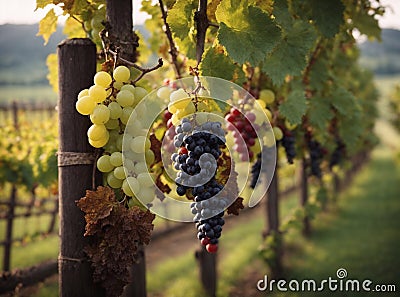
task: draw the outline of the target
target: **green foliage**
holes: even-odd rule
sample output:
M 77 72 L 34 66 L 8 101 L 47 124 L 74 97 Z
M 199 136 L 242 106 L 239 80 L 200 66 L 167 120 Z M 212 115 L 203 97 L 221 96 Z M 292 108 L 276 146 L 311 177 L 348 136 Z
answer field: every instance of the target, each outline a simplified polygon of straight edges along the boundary
M 345 8 L 341 0 L 319 1 L 321 0 L 311 0 L 310 2 L 312 9 L 312 17 L 315 21 L 315 24 L 318 29 L 326 38 L 330 38 L 335 36 L 339 31 L 340 27 L 344 21 L 343 14 Z
M 222 49 L 217 47 L 213 47 L 208 49 L 207 49 L 203 55 L 202 61 L 200 65 L 201 74 L 205 76 L 212 76 L 222 78 L 231 81 L 235 81 L 241 83 L 245 82 L 245 75 L 241 68 L 234 64 L 232 62 Z
M 289 94 L 284 102 L 280 105 L 279 110 L 280 114 L 288 120 L 291 124 L 296 125 L 301 123 L 302 117 L 306 112 L 307 108 L 306 99 L 302 88 L 295 87 Z
M 331 104 L 328 98 L 320 97 L 315 96 L 309 100 L 309 107 L 307 115 L 311 125 L 320 131 L 325 131 L 329 122 L 334 116 L 331 106 Z
M 218 40 L 226 49 L 229 55 L 237 62 L 242 64 L 246 62 L 255 65 L 264 60 L 265 56 L 273 49 L 279 40 L 280 36 L 280 30 L 273 22 L 266 13 L 257 7 L 240 4 L 241 1 L 233 0 L 222 0 L 216 12 L 217 20 L 219 21 Z

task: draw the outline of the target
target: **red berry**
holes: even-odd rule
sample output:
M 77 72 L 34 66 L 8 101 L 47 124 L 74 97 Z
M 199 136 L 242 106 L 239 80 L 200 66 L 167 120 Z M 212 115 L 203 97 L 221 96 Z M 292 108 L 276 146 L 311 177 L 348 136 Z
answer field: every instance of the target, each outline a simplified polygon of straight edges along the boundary
M 252 159 L 254 156 L 254 152 L 253 151 L 249 151 L 249 159 Z
M 164 87 L 165 86 L 168 86 L 170 83 L 170 79 L 169 78 L 165 78 L 163 82 Z
M 178 151 L 178 152 L 180 155 L 184 154 L 188 154 L 188 149 L 187 151 L 186 147 L 181 147 Z
M 230 123 L 226 123 L 228 124 L 226 126 L 228 131 L 234 131 L 236 129 L 234 125 Z
M 254 145 L 255 145 L 255 139 L 253 138 L 249 138 L 247 141 L 247 145 L 250 147 Z
M 167 127 L 168 129 L 172 127 L 173 125 L 172 121 L 170 118 L 167 122 Z
M 210 253 L 216 253 L 218 249 L 218 244 L 207 244 L 206 246 L 206 250 Z
M 167 109 L 164 113 L 164 118 L 167 122 L 172 116 L 172 112 L 171 114 Z
M 225 120 L 231 123 L 232 123 L 236 120 L 236 116 L 232 114 L 228 114 L 225 116 Z
M 238 109 L 234 108 L 231 108 L 230 112 L 235 116 L 237 116 L 241 115 L 241 113 Z
M 209 244 L 209 238 L 207 237 L 201 239 L 201 244 L 206 246 L 207 245 Z
M 239 122 L 238 122 L 235 124 L 236 128 L 240 131 L 242 131 L 245 126 L 245 124 L 241 121 Z

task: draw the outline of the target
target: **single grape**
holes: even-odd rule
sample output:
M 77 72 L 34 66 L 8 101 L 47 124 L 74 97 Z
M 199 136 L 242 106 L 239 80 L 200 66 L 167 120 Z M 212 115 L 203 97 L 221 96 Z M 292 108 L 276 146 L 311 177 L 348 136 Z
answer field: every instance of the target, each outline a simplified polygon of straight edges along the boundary
M 98 124 L 98 125 L 107 123 L 110 117 L 110 111 L 107 106 L 103 105 L 104 104 L 100 104 L 96 106 L 93 111 L 90 115 L 90 120 L 91 120 L 93 124 Z
M 105 88 L 98 85 L 94 85 L 89 88 L 89 93 L 90 97 L 92 97 L 96 103 L 100 103 L 104 101 L 106 99 L 107 95 Z
M 126 173 L 125 175 L 124 167 L 122 166 L 118 166 L 120 167 L 116 167 L 113 172 L 114 172 L 114 176 L 119 179 L 122 180 L 124 180 L 126 177 Z
M 113 166 L 118 167 L 122 165 L 123 164 L 122 159 L 122 153 L 120 152 L 115 152 L 111 154 L 110 158 L 110 162 Z
M 109 134 L 105 126 L 101 124 L 97 125 L 98 124 L 93 124 L 88 130 L 87 134 L 88 138 L 94 141 L 99 141 L 107 137 L 109 137 Z
M 129 186 L 133 193 L 138 193 L 140 190 L 140 185 L 138 181 L 135 177 L 131 176 L 127 177 L 126 181 L 129 185 Z
M 100 86 L 104 88 L 108 88 L 110 85 L 112 81 L 112 78 L 110 74 L 104 71 L 100 71 L 99 73 L 98 71 L 94 77 L 94 84 Z
M 102 155 L 97 161 L 97 167 L 99 171 L 104 172 L 109 172 L 113 170 L 114 168 L 110 161 L 110 156 L 108 155 Z
M 106 128 L 110 130 L 113 130 L 119 128 L 119 121 L 116 119 L 109 119 L 105 124 Z
M 130 71 L 128 67 L 124 66 L 119 66 L 115 68 L 113 72 L 113 76 L 115 80 L 115 81 L 120 82 L 126 82 L 129 80 L 130 76 Z
M 283 138 L 283 134 L 282 130 L 278 127 L 273 127 L 272 130 L 273 128 L 273 132 L 276 140 L 278 141 L 282 139 Z
M 107 176 L 107 183 L 110 187 L 115 188 L 121 188 L 123 181 L 123 180 L 116 178 L 113 172 L 109 172 Z
M 137 136 L 132 139 L 130 145 L 131 150 L 137 153 L 143 153 L 150 148 L 151 144 L 150 140 L 147 137 L 143 136 Z
M 133 104 L 135 100 L 134 94 L 127 90 L 122 90 L 117 94 L 116 99 L 117 103 L 121 105 L 121 107 L 125 107 L 133 105 Z
M 164 86 L 160 88 L 157 91 L 157 96 L 161 99 L 168 101 L 170 97 L 171 92 L 172 92 L 171 88 L 167 87 L 168 86 Z
M 137 102 L 141 101 L 148 93 L 147 90 L 141 87 L 136 87 L 134 90 L 134 94 Z
M 125 179 L 124 181 L 123 179 L 122 187 L 121 187 L 125 195 L 130 196 L 128 197 L 133 197 L 134 195 L 133 191 L 132 190 L 127 181 L 127 179 Z
M 77 101 L 75 106 L 77 111 L 81 114 L 84 115 L 88 115 L 93 112 L 94 108 L 96 107 L 96 103 L 91 96 L 85 96 L 83 97 L 82 97 Z
M 152 186 L 154 182 L 152 176 L 152 175 L 147 172 L 143 172 L 137 175 L 137 179 L 141 187 L 150 187 Z
M 82 89 L 84 90 L 80 91 L 77 98 L 78 98 L 78 100 L 85 96 L 89 96 L 89 90 L 87 89 Z
M 275 96 L 274 92 L 268 89 L 263 89 L 265 90 L 261 90 L 259 95 L 259 99 L 263 101 L 267 104 L 272 104 L 275 100 Z
M 122 109 L 120 105 L 116 102 L 112 102 L 108 105 L 108 109 L 110 110 L 110 118 L 113 119 L 117 119 L 121 117 L 122 113 Z

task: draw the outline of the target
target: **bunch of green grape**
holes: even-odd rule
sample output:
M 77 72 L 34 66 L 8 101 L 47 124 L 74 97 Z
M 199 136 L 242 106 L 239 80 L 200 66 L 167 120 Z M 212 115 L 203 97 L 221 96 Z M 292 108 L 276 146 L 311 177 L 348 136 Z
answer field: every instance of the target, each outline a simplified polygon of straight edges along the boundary
M 125 66 L 117 66 L 111 75 L 104 71 L 97 72 L 94 78 L 94 85 L 87 89 L 82 90 L 78 95 L 78 100 L 76 104 L 76 110 L 83 115 L 89 115 L 92 124 L 87 133 L 89 143 L 96 148 L 103 148 L 104 152 L 97 162 L 97 167 L 104 175 L 105 183 L 112 188 L 121 189 L 126 196 L 134 198 L 139 195 L 143 204 L 149 204 L 154 198 L 153 176 L 148 167 L 154 162 L 155 158 L 153 151 L 149 149 L 151 145 L 147 132 L 141 125 L 140 117 L 146 114 L 146 107 L 143 103 L 137 107 L 138 103 L 149 93 L 142 87 L 136 87 L 129 83 L 131 73 L 129 68 Z M 122 145 L 125 130 L 126 141 L 129 145 L 130 150 L 122 152 Z M 127 126 L 128 119 L 133 118 L 131 126 Z M 130 203 L 136 203 L 137 199 L 129 199 Z M 123 165 L 124 158 L 125 169 Z

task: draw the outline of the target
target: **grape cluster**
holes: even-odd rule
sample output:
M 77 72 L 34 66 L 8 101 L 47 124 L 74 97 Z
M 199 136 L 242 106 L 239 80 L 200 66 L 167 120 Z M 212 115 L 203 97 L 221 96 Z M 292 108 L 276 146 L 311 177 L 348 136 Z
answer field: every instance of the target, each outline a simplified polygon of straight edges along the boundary
M 89 142 L 93 147 L 104 149 L 104 155 L 97 160 L 97 168 L 104 173 L 106 184 L 115 189 L 122 188 L 123 193 L 131 198 L 138 194 L 142 197 L 146 197 L 146 201 L 140 200 L 144 203 L 150 203 L 154 197 L 153 179 L 147 168 L 155 161 L 154 153 L 150 148 L 151 144 L 146 131 L 137 120 L 134 125 L 127 126 L 129 118 L 144 116 L 146 112 L 144 104 L 135 109 L 138 103 L 147 95 L 147 91 L 140 87 L 135 87 L 129 83 L 130 77 L 130 69 L 124 66 L 117 66 L 111 76 L 108 72 L 100 71 L 94 77 L 94 85 L 80 92 L 76 104 L 77 111 L 83 115 L 89 115 L 93 125 L 89 128 L 87 134 Z M 129 149 L 122 154 L 122 143 L 125 130 Z M 123 157 L 126 167 L 123 166 Z M 129 201 L 133 204 L 133 198 Z
M 178 152 L 171 156 L 175 169 L 179 171 L 175 180 L 177 187 L 177 192 L 181 197 L 189 192 L 194 196 L 194 201 L 191 205 L 191 210 L 194 215 L 194 219 L 198 232 L 197 237 L 209 252 L 216 252 L 218 247 L 218 240 L 221 235 L 222 227 L 224 223 L 224 210 L 228 205 L 228 200 L 220 195 L 224 186 L 217 181 L 215 177 L 217 170 L 217 160 L 222 155 L 221 148 L 225 146 L 225 134 L 220 122 L 215 122 L 207 121 L 200 125 L 196 124 L 196 114 L 191 121 L 187 118 L 182 119 L 181 124 L 176 126 L 176 134 L 174 138 L 174 145 L 178 148 Z
M 225 120 L 229 122 L 227 129 L 233 131 L 232 133 L 235 140 L 235 144 L 233 149 L 239 153 L 239 156 L 242 161 L 247 161 L 253 159 L 254 153 L 250 148 L 255 145 L 257 136 L 256 130 L 258 127 L 254 122 L 256 119 L 256 115 L 251 112 L 247 112 L 244 116 L 241 111 L 236 108 L 231 108 L 229 113 L 225 116 Z
M 337 165 L 341 162 L 343 157 L 345 154 L 345 146 L 342 141 L 337 141 L 336 147 L 331 156 L 330 163 L 329 161 L 329 166 L 331 169 L 336 165 Z
M 293 159 L 294 159 L 296 155 L 295 144 L 295 137 L 291 131 L 287 130 L 284 131 L 281 143 L 284 148 L 286 154 L 287 160 L 289 164 L 293 164 Z
M 322 162 L 323 154 L 322 148 L 319 142 L 314 140 L 309 140 L 308 142 L 308 146 L 310 153 L 310 159 L 311 175 L 321 178 L 322 176 L 322 172 L 320 167 Z

